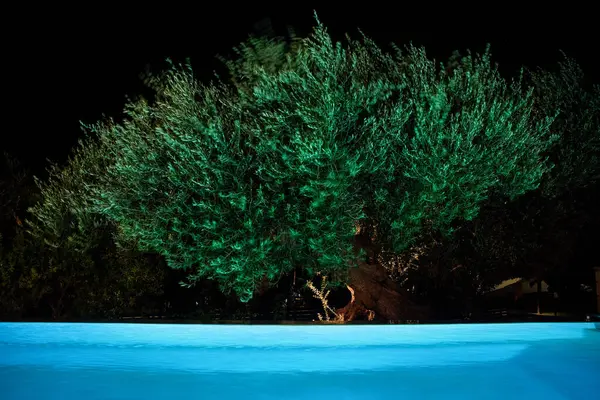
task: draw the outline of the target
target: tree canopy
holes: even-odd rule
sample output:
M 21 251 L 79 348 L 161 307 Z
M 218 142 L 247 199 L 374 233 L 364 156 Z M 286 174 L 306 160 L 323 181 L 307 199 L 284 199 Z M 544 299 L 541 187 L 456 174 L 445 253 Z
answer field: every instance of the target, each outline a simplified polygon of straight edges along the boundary
M 487 51 L 480 55 L 468 54 L 445 65 L 428 58 L 424 49 L 411 46 L 387 54 L 366 37 L 335 44 L 319 22 L 310 36 L 285 46 L 276 39 L 254 39 L 242 45 L 239 58 L 228 63 L 232 77 L 205 84 L 196 81 L 191 65 L 176 65 L 162 74 L 151 76 L 147 83 L 157 92 L 154 102 L 139 101 L 128 103 L 124 122 L 105 120 L 89 128 L 97 137 L 97 155 L 104 169 L 98 175 L 90 165 L 81 167 L 83 176 L 95 176 L 85 184 L 96 210 L 117 225 L 121 236 L 136 243 L 141 250 L 162 254 L 171 268 L 188 270 L 188 285 L 202 277 L 216 280 L 225 292 L 233 290 L 246 302 L 263 280 L 273 282 L 295 267 L 334 276 L 343 282 L 345 273 L 358 259 L 351 244 L 359 226 L 376 229 L 375 243 L 401 254 L 428 228 L 449 235 L 457 221 L 474 219 L 483 201 L 490 196 L 513 199 L 538 187 L 542 176 L 552 168 L 546 153 L 557 138 L 549 131 L 555 112 L 535 107 L 532 89 L 525 87 L 521 76 L 509 82 L 500 76 Z

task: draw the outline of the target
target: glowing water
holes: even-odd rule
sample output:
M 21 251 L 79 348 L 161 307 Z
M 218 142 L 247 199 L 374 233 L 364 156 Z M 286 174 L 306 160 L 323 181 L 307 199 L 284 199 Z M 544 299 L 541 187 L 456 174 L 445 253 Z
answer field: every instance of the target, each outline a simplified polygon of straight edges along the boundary
M 590 323 L 572 324 L 397 325 L 377 326 L 299 326 L 84 324 L 26 324 L 0 323 L 0 399 L 11 399 L 207 399 L 387 399 L 391 398 L 414 399 L 438 398 L 449 399 L 589 399 L 600 398 L 600 332 Z

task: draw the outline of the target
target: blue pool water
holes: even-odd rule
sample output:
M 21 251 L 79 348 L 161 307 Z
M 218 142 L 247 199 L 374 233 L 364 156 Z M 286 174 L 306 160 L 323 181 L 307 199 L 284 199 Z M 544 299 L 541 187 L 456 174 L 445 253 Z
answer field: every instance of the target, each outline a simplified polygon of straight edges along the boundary
M 356 399 L 600 399 L 600 332 L 590 323 L 538 324 L 393 325 L 371 326 L 290 326 L 118 324 L 0 323 L 0 400 L 19 399 L 129 399 Z

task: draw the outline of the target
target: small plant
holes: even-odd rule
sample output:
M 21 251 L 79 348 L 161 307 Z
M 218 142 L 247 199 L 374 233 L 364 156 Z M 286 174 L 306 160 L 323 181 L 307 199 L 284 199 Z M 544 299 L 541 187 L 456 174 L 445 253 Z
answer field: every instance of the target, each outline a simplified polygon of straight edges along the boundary
M 320 321 L 339 323 L 343 323 L 344 321 L 343 315 L 338 314 L 329 306 L 327 297 L 328 298 L 330 291 L 327 287 L 327 276 L 323 276 L 321 282 L 321 288 L 319 289 L 314 286 L 313 282 L 309 280 L 306 285 L 313 293 L 313 297 L 321 301 L 322 306 L 324 311 L 324 317 L 320 312 L 317 315 Z M 330 316 L 330 313 L 334 317 L 333 320 Z

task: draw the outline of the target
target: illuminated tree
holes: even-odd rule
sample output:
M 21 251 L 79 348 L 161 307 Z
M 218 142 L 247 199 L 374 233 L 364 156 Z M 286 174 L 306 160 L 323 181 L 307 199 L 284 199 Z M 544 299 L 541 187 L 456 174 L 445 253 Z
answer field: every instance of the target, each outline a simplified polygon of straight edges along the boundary
M 250 42 L 246 48 L 274 49 L 267 62 L 254 62 L 256 51 L 240 52 L 240 59 L 230 65 L 234 85 L 221 81 L 206 85 L 197 83 L 189 66 L 178 66 L 148 81 L 157 92 L 155 103 L 139 102 L 128 104 L 124 123 L 105 121 L 91 128 L 101 137 L 108 168 L 92 188 L 100 211 L 116 223 L 124 236 L 136 241 L 141 249 L 161 253 L 171 267 L 189 270 L 190 283 L 203 276 L 218 281 L 225 292 L 232 289 L 245 301 L 251 298 L 257 285 L 265 280 L 273 282 L 296 266 L 345 281 L 348 267 L 358 260 L 351 247 L 358 225 L 376 231 L 376 235 L 369 235 L 375 244 L 399 254 L 420 238 L 424 227 L 449 234 L 457 220 L 474 218 L 482 202 L 491 194 L 514 198 L 537 187 L 541 177 L 550 167 L 543 155 L 554 139 L 547 131 L 553 116 L 533 115 L 533 94 L 517 81 L 505 82 L 491 63 L 489 54 L 464 56 L 451 68 L 443 68 L 414 46 L 390 56 L 368 39 L 334 44 L 320 22 L 313 34 L 278 56 L 277 42 Z

